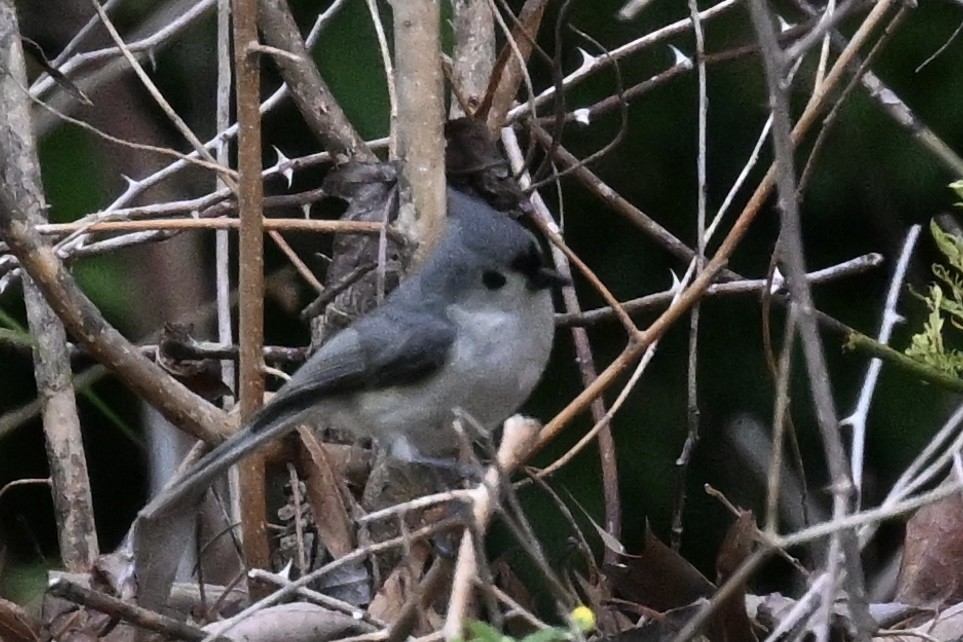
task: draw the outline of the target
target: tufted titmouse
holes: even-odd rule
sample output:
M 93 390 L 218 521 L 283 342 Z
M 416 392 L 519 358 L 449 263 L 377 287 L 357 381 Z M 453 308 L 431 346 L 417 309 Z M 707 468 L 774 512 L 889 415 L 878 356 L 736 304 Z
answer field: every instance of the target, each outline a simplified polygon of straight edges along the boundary
M 258 413 L 237 433 L 202 458 L 149 507 L 155 515 L 199 493 L 239 458 L 304 421 L 319 417 L 325 425 L 379 441 L 397 458 L 414 461 L 451 451 L 456 442 L 450 424 L 457 407 L 489 429 L 498 426 L 524 402 L 540 378 L 550 354 L 554 333 L 551 288 L 567 281 L 546 265 L 536 239 L 521 224 L 476 198 L 449 189 L 448 222 L 444 234 L 422 267 L 387 297 L 382 305 L 359 319 L 324 343 Z

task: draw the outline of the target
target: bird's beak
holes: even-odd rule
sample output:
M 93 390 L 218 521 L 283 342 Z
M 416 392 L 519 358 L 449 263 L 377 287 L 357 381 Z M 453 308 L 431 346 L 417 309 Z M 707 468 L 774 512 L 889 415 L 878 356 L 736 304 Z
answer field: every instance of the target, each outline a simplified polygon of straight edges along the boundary
M 567 286 L 572 284 L 572 280 L 562 275 L 554 269 L 546 267 L 540 267 L 531 279 L 531 285 L 533 289 L 543 289 Z

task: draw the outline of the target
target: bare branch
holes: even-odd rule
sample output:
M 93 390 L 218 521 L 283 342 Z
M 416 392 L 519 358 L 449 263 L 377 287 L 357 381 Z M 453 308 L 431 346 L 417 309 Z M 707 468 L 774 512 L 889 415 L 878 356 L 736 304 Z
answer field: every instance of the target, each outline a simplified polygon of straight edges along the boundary
M 441 71 L 440 0 L 398 0 L 394 2 L 395 89 L 398 101 L 398 116 L 394 156 L 404 161 L 402 173 L 411 191 L 411 202 L 414 207 L 414 217 L 405 214 L 403 207 L 398 223 L 414 231 L 413 237 L 422 243 L 420 253 L 424 252 L 442 232 L 446 209 L 444 114 L 443 76 Z
M 34 371 L 42 412 L 61 558 L 70 571 L 88 571 L 99 552 L 86 460 L 72 382 L 72 375 L 64 326 L 44 299 L 43 292 L 33 280 L 27 279 L 24 284 L 24 297 L 30 334 L 35 340 L 33 347 Z M 6 43 L 0 49 L 0 68 L 7 71 L 0 76 L 0 99 L 5 117 L 0 124 L 0 149 L 4 150 L 4 167 L 0 172 L 5 178 L 3 208 L 16 207 L 23 215 L 22 224 L 26 228 L 46 221 L 46 207 L 36 144 L 33 137 L 28 103 L 22 88 L 27 81 L 16 13 L 11 3 L 0 1 L 0 42 Z
M 126 601 L 94 591 L 63 579 L 59 579 L 53 582 L 47 589 L 49 593 L 102 612 L 122 619 L 147 630 L 160 633 L 190 642 L 199 642 L 207 637 L 202 630 L 151 610 L 134 605 Z
M 238 0 L 234 3 L 233 24 L 234 65 L 236 77 L 236 106 L 238 125 L 238 206 L 241 225 L 239 235 L 239 374 L 238 393 L 241 421 L 245 421 L 262 406 L 264 391 L 262 352 L 264 333 L 263 187 L 261 177 L 260 59 L 250 48 L 258 42 L 259 0 Z M 249 568 L 264 568 L 269 562 L 269 549 L 264 524 L 266 510 L 263 459 L 256 456 L 247 458 L 239 464 L 242 529 L 245 560 Z M 282 58 L 278 65 L 285 64 Z
M 278 57 L 274 59 L 306 123 L 325 148 L 337 157 L 370 162 L 376 160 L 354 128 L 322 79 L 287 5 L 283 0 L 260 0 L 260 14 L 258 22 L 267 45 L 292 53 L 294 58 Z
M 477 109 L 484 96 L 494 69 L 496 42 L 493 11 L 489 0 L 454 0 L 452 4 L 453 12 L 453 23 L 452 27 L 454 39 L 451 80 L 453 95 L 459 96 L 468 102 L 467 108 Z M 467 115 L 457 100 L 452 100 L 449 114 L 452 119 Z

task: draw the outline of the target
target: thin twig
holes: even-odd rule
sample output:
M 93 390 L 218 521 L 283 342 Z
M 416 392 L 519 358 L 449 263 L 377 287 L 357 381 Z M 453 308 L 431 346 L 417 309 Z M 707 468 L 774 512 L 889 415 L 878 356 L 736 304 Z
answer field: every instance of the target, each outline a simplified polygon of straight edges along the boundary
M 146 630 L 193 642 L 199 642 L 208 638 L 203 630 L 148 609 L 133 605 L 126 601 L 91 590 L 63 579 L 57 579 L 47 589 L 47 593 L 122 619 Z
M 873 396 L 882 366 L 882 360 L 874 357 L 869 363 L 860 394 L 853 412 L 839 423 L 850 426 L 852 432 L 851 467 L 856 495 L 856 508 L 860 507 L 862 496 L 863 474 L 866 434 L 866 424 Z M 878 344 L 888 345 L 894 326 L 901 318 L 896 309 L 912 255 L 921 230 L 921 225 L 914 225 L 909 230 L 906 237 L 890 283 L 885 302 L 877 338 Z
M 217 64 L 216 131 L 224 131 L 230 126 L 231 104 L 231 90 L 233 83 L 230 46 L 231 42 L 231 27 L 230 22 L 231 0 L 218 0 L 217 35 Z M 230 345 L 234 343 L 231 309 L 230 256 L 230 240 L 226 230 L 220 230 L 215 233 L 215 292 L 218 341 L 223 345 Z M 221 380 L 229 390 L 236 390 L 235 374 L 236 372 L 233 360 L 223 359 L 221 363 Z M 216 147 L 215 152 L 218 163 L 225 167 L 230 167 L 230 153 L 229 144 L 226 139 L 220 139 Z M 228 188 L 219 177 L 215 184 L 215 191 Z M 240 516 L 234 513 L 232 521 L 239 521 Z
M 908 514 L 918 509 L 959 493 L 963 488 L 963 481 L 955 480 L 949 483 L 941 485 L 934 489 L 909 498 L 885 504 L 875 508 L 849 514 L 839 519 L 833 519 L 794 533 L 778 537 L 773 540 L 773 545 L 782 548 L 789 548 L 807 542 L 824 538 L 838 532 L 845 532 L 861 526 L 874 526 L 885 520 Z
M 376 0 L 365 0 L 375 30 L 385 74 L 389 104 L 389 117 L 390 129 L 393 133 L 395 127 L 398 113 L 398 103 L 396 92 L 395 74 L 385 30 L 381 18 Z
M 487 118 L 488 127 L 494 138 L 502 127 L 508 123 L 507 114 L 514 103 L 521 83 L 525 84 L 526 101 L 533 115 L 535 110 L 535 92 L 533 82 L 527 66 L 527 62 L 531 54 L 537 47 L 535 40 L 549 2 L 545 0 L 527 0 L 516 18 L 505 2 L 505 13 L 513 20 L 513 28 L 509 29 L 494 0 L 488 0 L 491 12 L 506 41 L 492 71 L 489 87 L 483 103 L 479 107 L 479 113 Z
M 123 54 L 116 46 L 90 51 L 74 53 L 83 36 L 101 25 L 100 16 L 95 14 L 50 64 L 62 74 L 74 79 L 80 77 L 88 91 L 107 82 L 126 71 L 127 67 L 123 60 Z M 177 36 L 206 17 L 215 4 L 215 0 L 199 0 L 195 2 L 179 2 L 186 10 L 179 11 L 171 18 L 168 8 L 171 3 L 156 3 L 157 12 L 142 21 L 141 25 L 152 26 L 158 22 L 157 18 L 163 16 L 163 24 L 155 31 L 141 38 L 137 32 L 142 30 L 135 29 L 132 41 L 127 44 L 128 50 L 143 58 L 163 51 L 175 42 Z M 31 95 L 37 98 L 54 99 L 48 92 L 60 86 L 56 80 L 47 74 L 42 74 L 31 86 Z M 38 122 L 37 136 L 48 134 L 49 125 L 45 122 Z M 109 0 L 103 4 L 104 13 L 110 12 L 118 2 Z M 81 76 L 80 71 L 89 66 L 96 68 L 88 74 Z
M 595 73 L 606 66 L 625 57 L 690 29 L 692 25 L 691 19 L 687 17 L 650 32 L 639 38 L 610 51 L 607 56 L 595 58 L 591 63 L 583 66 L 563 79 L 563 85 L 566 89 Z M 555 97 L 556 89 L 552 87 L 541 93 L 532 101 L 512 109 L 508 114 L 507 123 L 513 122 L 524 116 L 532 114 L 534 109 L 541 106 Z M 738 5 L 741 0 L 724 0 L 699 13 L 700 20 L 705 21 L 715 18 Z
M 168 157 L 172 157 L 194 166 L 211 170 L 234 181 L 235 175 L 227 166 L 204 159 L 198 159 L 194 155 L 182 153 L 170 148 L 130 141 L 110 134 L 81 119 L 71 116 L 47 103 L 31 96 L 36 104 L 46 111 L 62 121 L 75 125 L 106 141 L 132 149 Z
M 866 75 L 870 73 L 870 65 L 875 62 L 899 27 L 909 15 L 910 10 L 908 6 L 904 4 L 900 8 L 896 16 L 887 24 L 883 34 L 863 60 L 854 59 L 852 77 L 843 89 L 830 112 L 826 117 L 808 156 L 803 172 L 799 180 L 798 191 L 802 194 L 816 166 L 816 160 L 824 148 L 830 132 L 837 121 L 843 106 L 859 82 L 868 88 Z M 898 108 L 894 108 L 887 99 L 878 101 L 883 104 L 890 115 L 901 113 Z M 827 42 L 832 41 L 834 33 L 827 33 Z M 918 136 L 918 132 L 914 128 L 913 133 Z
M 190 143 L 203 159 L 214 166 L 218 166 L 217 162 L 204 145 L 176 112 L 150 78 L 140 63 L 129 49 L 99 2 L 92 0 L 92 5 L 100 17 L 102 23 L 126 59 L 144 87 L 182 136 Z M 228 176 L 224 176 L 224 180 L 229 186 L 233 185 L 233 179 Z
M 19 486 L 36 485 L 44 485 L 48 487 L 52 487 L 52 480 L 48 477 L 46 478 L 31 478 L 19 479 L 11 481 L 1 487 L 0 488 L 0 499 L 11 489 Z
M 909 496 L 925 485 L 932 483 L 937 475 L 943 474 L 955 454 L 963 450 L 963 432 L 960 432 L 960 426 L 963 421 L 963 405 L 960 405 L 941 429 L 905 470 L 882 503 L 880 507 L 886 507 Z M 860 532 L 861 540 L 865 540 L 871 533 Z M 948 444 L 944 443 L 951 437 L 954 439 Z
M 554 146 L 553 157 L 565 171 L 571 169 L 572 176 L 580 181 L 596 196 L 615 212 L 623 216 L 631 223 L 656 240 L 657 243 L 674 256 L 684 261 L 688 261 L 695 257 L 696 253 L 684 243 L 652 218 L 633 205 L 582 164 L 581 160 L 561 146 Z M 551 135 L 537 127 L 532 130 L 533 135 L 546 149 L 551 147 Z
M 298 595 L 327 608 L 345 613 L 358 620 L 383 629 L 386 624 L 371 616 L 366 611 L 344 601 L 328 596 L 306 587 L 301 587 L 296 590 Z M 289 585 L 292 581 L 285 576 L 262 569 L 252 569 L 247 573 L 250 579 L 267 582 L 275 586 L 282 587 Z
M 792 369 L 792 359 L 797 331 L 797 308 L 790 306 L 785 325 L 781 350 L 777 364 L 775 375 L 776 394 L 773 401 L 773 424 L 772 453 L 767 481 L 767 494 L 765 528 L 770 532 L 775 532 L 778 527 L 778 503 L 782 486 L 781 479 L 784 465 L 783 452 L 789 412 L 789 386 Z
M 831 282 L 837 279 L 861 274 L 880 266 L 884 260 L 881 254 L 872 253 L 863 255 L 833 266 L 808 273 L 806 277 L 812 285 Z M 704 296 L 711 297 L 734 296 L 757 294 L 771 286 L 769 279 L 745 279 L 710 285 Z M 615 319 L 612 309 L 607 306 L 582 312 L 578 314 L 562 313 L 554 315 L 557 327 L 567 327 L 575 325 L 591 326 Z M 631 315 L 637 315 L 670 305 L 676 290 L 674 286 L 672 289 L 621 302 L 621 306 Z
M 55 58 L 50 62 L 53 67 L 60 67 L 67 60 L 71 57 L 83 41 L 94 29 L 99 23 L 98 18 L 92 16 L 88 20 L 85 25 L 78 30 Z M 104 10 L 109 13 L 116 5 L 120 4 L 123 0 L 106 0 L 103 4 Z M 43 73 L 38 80 L 44 77 Z M 117 51 L 112 48 L 111 51 Z
M 605 531 L 617 539 L 622 539 L 622 515 L 619 485 L 617 455 L 614 439 L 608 422 L 602 422 L 606 412 L 604 401 L 599 397 L 591 405 L 592 420 L 597 424 L 602 424 L 597 437 L 602 474 L 603 496 L 605 511 Z M 595 360 L 585 328 L 573 327 L 572 338 L 576 353 L 576 359 L 583 384 L 587 386 L 597 377 Z M 514 172 L 519 173 L 523 162 L 520 148 L 513 129 L 505 128 L 501 137 Z M 573 284 L 562 288 L 563 301 L 568 314 L 580 314 L 581 306 Z M 571 269 L 567 256 L 554 244 L 552 248 L 553 261 L 563 275 L 571 280 Z M 535 213 L 547 224 L 555 224 L 538 192 L 532 192 L 532 202 Z M 616 559 L 615 551 L 605 548 L 606 561 L 614 563 Z M 528 174 L 523 172 L 520 181 L 521 188 L 527 188 L 530 181 Z M 615 310 L 607 308 L 615 314 Z
M 238 258 L 239 322 L 239 371 L 238 394 L 241 422 L 245 421 L 263 405 L 264 384 L 262 355 L 264 296 L 263 227 L 261 164 L 261 128 L 259 104 L 260 86 L 260 57 L 249 50 L 250 46 L 258 42 L 259 4 L 257 0 L 236 0 L 233 6 L 233 44 L 236 85 L 236 111 L 239 128 L 238 143 L 238 207 L 240 223 Z M 242 534 L 245 562 L 248 568 L 262 568 L 269 562 L 268 544 L 263 524 L 265 509 L 263 459 L 249 456 L 240 467 Z
M 700 426 L 700 412 L 698 400 L 698 353 L 701 304 L 697 302 L 692 309 L 690 317 L 687 368 L 687 435 L 680 454 L 675 462 L 677 488 L 674 500 L 671 534 L 671 546 L 676 552 L 680 549 L 683 532 L 683 519 L 686 496 L 687 473 L 692 454 L 699 440 Z M 706 146 L 708 102 L 704 34 L 698 10 L 697 0 L 687 0 L 696 46 L 696 63 L 698 83 L 697 166 L 697 207 L 696 218 L 697 240 L 697 255 L 695 259 L 695 274 L 704 266 L 707 242 L 706 229 L 707 189 L 707 151 Z
M 355 563 L 375 554 L 402 546 L 409 540 L 425 538 L 452 528 L 454 524 L 450 519 L 440 522 L 431 524 L 407 533 L 407 534 L 369 545 L 359 547 L 347 555 L 337 559 L 293 581 L 271 594 L 257 601 L 236 615 L 229 621 L 217 626 L 203 642 L 213 642 L 220 636 L 228 633 L 234 626 L 258 613 L 267 607 L 276 604 L 295 593 L 300 589 L 316 581 L 348 564 Z
M 538 427 L 535 421 L 514 417 L 506 420 L 503 440 L 498 451 L 497 462 L 487 470 L 482 482 L 472 490 L 472 507 L 473 523 L 471 528 L 466 528 L 462 536 L 452 581 L 453 588 L 444 627 L 445 637 L 450 640 L 463 634 L 471 593 L 472 579 L 478 575 L 479 563 L 475 543 L 476 537 L 483 533 L 496 510 L 501 484 L 507 479 L 507 475 L 517 468 L 529 455 L 530 448 L 536 438 Z
M 42 234 L 55 235 L 80 232 L 89 233 L 101 232 L 106 233 L 160 230 L 238 230 L 241 226 L 241 220 L 237 218 L 167 218 L 163 219 L 151 219 L 104 221 L 92 223 L 67 223 L 38 225 L 36 230 Z M 382 232 L 384 225 L 378 222 L 317 220 L 298 218 L 265 218 L 263 225 L 265 231 L 299 231 L 325 233 L 358 233 L 374 235 Z

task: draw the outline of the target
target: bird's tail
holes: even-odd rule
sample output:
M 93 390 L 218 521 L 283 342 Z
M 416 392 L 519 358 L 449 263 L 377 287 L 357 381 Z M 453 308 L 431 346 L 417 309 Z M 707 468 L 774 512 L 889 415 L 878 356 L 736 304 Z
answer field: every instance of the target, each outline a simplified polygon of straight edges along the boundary
M 169 486 L 163 490 L 143 509 L 142 513 L 151 516 L 161 516 L 189 504 L 196 504 L 213 482 L 232 465 L 261 446 L 278 437 L 294 426 L 302 413 L 293 409 L 289 412 L 279 413 L 273 408 L 268 412 L 259 412 L 239 431 L 207 453 L 171 482 Z

